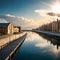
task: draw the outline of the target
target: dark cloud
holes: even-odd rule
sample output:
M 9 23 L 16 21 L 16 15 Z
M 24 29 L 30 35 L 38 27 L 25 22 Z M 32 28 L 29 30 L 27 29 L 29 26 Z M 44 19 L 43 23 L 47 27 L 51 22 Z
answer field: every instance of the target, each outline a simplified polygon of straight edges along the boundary
M 56 14 L 52 12 L 47 12 L 49 13 L 45 13 L 50 16 L 55 16 L 60 17 L 60 14 Z
M 55 14 L 51 12 L 48 12 L 47 15 L 51 16 L 55 16 Z

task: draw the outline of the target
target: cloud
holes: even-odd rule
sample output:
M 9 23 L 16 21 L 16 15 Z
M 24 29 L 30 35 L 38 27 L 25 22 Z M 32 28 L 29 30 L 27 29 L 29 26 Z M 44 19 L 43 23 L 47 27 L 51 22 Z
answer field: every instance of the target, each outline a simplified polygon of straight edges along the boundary
M 0 23 L 7 23 L 9 22 L 4 19 L 0 19 Z
M 47 15 L 51 16 L 55 16 L 55 14 L 51 12 L 48 12 Z
M 21 26 L 22 29 L 34 29 L 42 25 L 43 24 L 45 24 L 51 21 L 46 20 L 46 23 L 45 20 L 35 20 L 26 18 L 22 16 L 16 16 L 9 14 L 5 14 L 7 15 L 0 15 L 0 17 L 1 21 L 0 22 L 3 20 L 3 22 L 6 21 L 11 23 L 15 26 Z M 36 12 L 38 12 L 37 10 Z M 45 16 L 45 18 L 46 18 L 46 17 Z
M 35 28 L 39 26 L 38 22 L 33 20 L 34 19 L 29 19 L 22 16 L 20 17 L 21 16 L 16 16 L 9 14 L 5 14 L 7 15 L 0 15 L 0 19 L 3 19 L 11 23 L 13 23 L 13 25 L 17 26 L 21 26 L 23 30 L 24 29 L 31 29 Z
M 14 17 L 16 16 L 10 14 L 6 14 L 5 16 Z
M 37 10 L 33 11 L 41 16 L 46 16 L 47 14 L 45 13 L 49 12 L 51 12 L 45 9 L 39 9 Z
M 60 14 L 56 14 L 48 10 L 44 9 L 40 9 L 33 11 L 41 16 L 46 17 L 52 16 L 51 17 L 55 16 L 60 17 Z
M 56 14 L 52 12 L 48 12 L 47 15 L 51 16 L 55 16 L 60 17 L 60 14 Z

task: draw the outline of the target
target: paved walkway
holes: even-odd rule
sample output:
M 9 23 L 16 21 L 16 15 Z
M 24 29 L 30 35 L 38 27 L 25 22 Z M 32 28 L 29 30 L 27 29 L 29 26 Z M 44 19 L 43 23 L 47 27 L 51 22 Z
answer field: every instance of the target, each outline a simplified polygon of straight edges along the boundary
M 26 33 L 25 35 L 21 37 L 13 42 L 12 42 L 2 49 L 0 49 L 0 60 L 5 60 L 6 57 L 10 55 L 10 54 L 21 41 L 25 40 L 26 36 Z
M 45 31 L 33 30 L 36 32 L 46 34 L 54 35 L 55 36 L 59 36 L 60 38 L 60 34 L 58 33 L 53 32 Z

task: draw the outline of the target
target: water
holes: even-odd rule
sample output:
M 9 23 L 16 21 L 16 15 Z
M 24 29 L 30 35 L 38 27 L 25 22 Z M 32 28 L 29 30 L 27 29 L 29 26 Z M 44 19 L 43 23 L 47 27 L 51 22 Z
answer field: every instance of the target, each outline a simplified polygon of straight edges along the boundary
M 56 39 L 55 37 L 55 39 L 50 37 L 47 37 L 43 35 L 42 36 L 36 33 L 30 32 L 28 32 L 27 37 L 23 44 L 22 45 L 19 49 L 19 50 L 16 55 L 14 59 L 15 60 L 60 60 L 60 46 L 59 48 L 60 44 L 60 39 Z

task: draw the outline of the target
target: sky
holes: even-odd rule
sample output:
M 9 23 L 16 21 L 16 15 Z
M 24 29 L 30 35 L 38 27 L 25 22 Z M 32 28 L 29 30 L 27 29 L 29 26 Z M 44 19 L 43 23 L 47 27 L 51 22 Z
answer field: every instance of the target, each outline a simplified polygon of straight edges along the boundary
M 17 16 L 23 16 L 27 18 L 31 18 L 35 19 L 36 15 L 37 16 L 34 12 L 35 10 L 40 9 L 45 9 L 50 6 L 46 6 L 53 0 L 0 0 L 0 14 L 11 14 Z M 36 19 L 37 19 L 37 18 L 36 17 Z
M 25 24 L 26 26 L 25 26 L 25 29 L 26 27 L 30 27 L 31 28 L 32 25 L 33 25 L 33 28 L 36 25 L 36 28 L 38 25 L 41 24 L 41 23 L 43 20 L 46 20 L 47 23 L 47 19 L 50 19 L 51 18 L 51 16 L 48 16 L 48 14 L 47 13 L 51 12 L 51 6 L 53 6 L 54 3 L 56 3 L 57 0 L 0 0 L 0 21 L 2 19 L 2 21 L 4 22 L 6 19 L 7 21 L 12 22 L 12 20 L 16 19 L 15 20 L 20 20 L 21 23 L 20 24 L 22 24 L 22 25 Z M 29 22 L 31 24 L 31 26 L 28 26 L 29 24 L 27 24 Z M 17 21 L 17 24 L 18 24 L 18 21 Z M 25 21 L 24 23 L 23 21 Z M 15 24 L 16 22 L 14 22 Z M 49 20 L 49 21 L 51 21 Z M 60 0 L 59 1 L 60 1 Z M 10 20 L 11 20 L 11 21 Z M 21 22 L 22 21 L 22 22 Z M 40 22 L 40 23 L 39 22 Z M 26 24 L 25 24 L 26 23 Z M 39 23 L 39 24 L 38 24 Z M 26 24 L 27 24 L 27 25 Z

